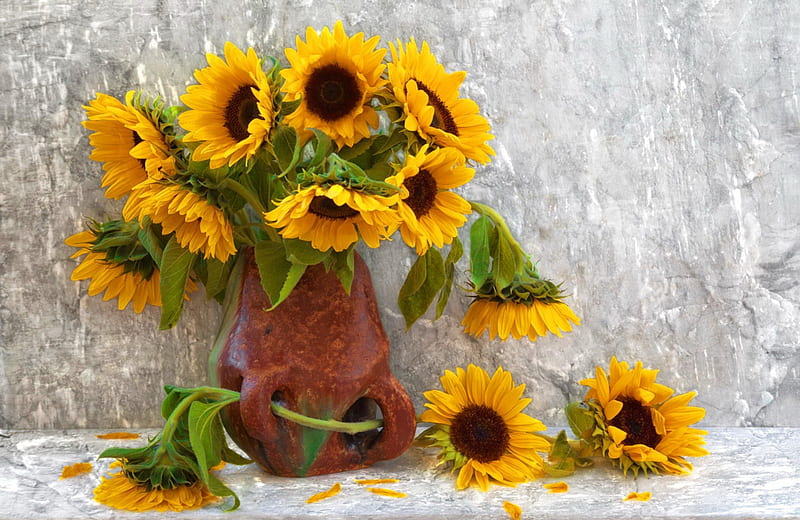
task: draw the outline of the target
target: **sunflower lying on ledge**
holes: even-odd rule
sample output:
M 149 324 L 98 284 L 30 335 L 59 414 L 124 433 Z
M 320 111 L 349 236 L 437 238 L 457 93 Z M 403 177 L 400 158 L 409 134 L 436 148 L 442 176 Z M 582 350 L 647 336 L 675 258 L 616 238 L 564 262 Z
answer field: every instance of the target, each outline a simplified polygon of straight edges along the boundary
M 135 313 L 150 305 L 161 307 L 161 328 L 175 326 L 187 296 L 203 283 L 208 297 L 223 301 L 226 283 L 237 254 L 245 247 L 255 247 L 263 284 L 275 306 L 284 300 L 309 265 L 321 263 L 335 270 L 347 290 L 352 279 L 353 251 L 359 242 L 376 249 L 396 233 L 419 255 L 397 297 L 408 328 L 436 301 L 436 318 L 442 314 L 454 282 L 454 265 L 464 253 L 458 233 L 473 212 L 478 216 L 470 228 L 470 290 L 474 299 L 463 320 L 466 333 L 500 339 L 560 335 L 581 321 L 564 302 L 561 287 L 542 278 L 497 211 L 461 197 L 454 191 L 474 178 L 474 164 L 487 164 L 492 155 L 490 126 L 475 102 L 458 94 L 466 72 L 446 72 L 425 42 L 390 43 L 388 51 L 378 47 L 379 37 L 348 36 L 339 21 L 332 29 L 308 30 L 285 52 L 289 67 L 281 67 L 276 59 L 226 43 L 223 56 L 207 55 L 208 66 L 195 72 L 196 81 L 181 98 L 183 106 L 170 106 L 137 92 L 129 92 L 122 101 L 100 92 L 85 108 L 93 159 L 103 164 L 105 196 L 125 200 L 122 219 L 88 223 L 88 229 L 66 239 L 84 258 L 72 275 L 72 280 L 90 280 L 89 293 L 117 299 L 120 310 L 132 302 Z

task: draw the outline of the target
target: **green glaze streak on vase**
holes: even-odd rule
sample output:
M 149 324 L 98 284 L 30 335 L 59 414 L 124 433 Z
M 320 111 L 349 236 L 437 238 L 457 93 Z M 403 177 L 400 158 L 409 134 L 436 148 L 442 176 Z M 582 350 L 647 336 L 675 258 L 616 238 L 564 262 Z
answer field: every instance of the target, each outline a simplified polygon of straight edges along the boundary
M 299 471 L 300 476 L 306 476 L 309 469 L 316 459 L 329 436 L 331 432 L 305 427 L 303 427 L 303 438 L 302 443 L 304 462 Z
M 243 258 L 240 256 L 236 261 L 231 271 L 230 276 L 226 289 L 225 297 L 222 308 L 223 312 L 222 320 L 216 337 L 213 344 L 209 357 L 209 368 L 208 372 L 211 386 L 219 386 L 217 371 L 217 364 L 220 356 L 225 346 L 229 336 L 236 322 L 244 279 L 243 274 Z

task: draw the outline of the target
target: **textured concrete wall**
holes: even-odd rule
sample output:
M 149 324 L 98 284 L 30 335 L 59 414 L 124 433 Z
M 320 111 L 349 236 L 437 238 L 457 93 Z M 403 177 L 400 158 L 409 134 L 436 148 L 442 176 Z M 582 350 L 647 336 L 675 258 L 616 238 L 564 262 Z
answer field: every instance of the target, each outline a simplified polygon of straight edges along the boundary
M 2 91 L 0 163 L 0 428 L 119 427 L 157 425 L 162 384 L 197 385 L 205 382 L 205 361 L 220 311 L 196 296 L 174 331 L 157 332 L 158 312 L 118 312 L 114 304 L 86 295 L 86 285 L 68 281 L 75 263 L 62 239 L 80 229 L 83 216 L 117 215 L 121 205 L 102 197 L 99 165 L 91 162 L 81 106 L 98 91 L 120 96 L 130 88 L 141 88 L 175 103 L 208 51 L 220 53 L 225 40 L 278 56 L 308 24 L 318 28 L 342 18 L 347 29 L 382 35 L 384 41 L 410 37 L 426 40 L 448 69 L 470 71 L 463 92 L 478 102 L 494 127 L 497 159 L 479 172 L 463 194 L 500 207 L 520 240 L 540 261 L 541 272 L 565 283 L 584 325 L 563 338 L 500 342 L 463 337 L 458 324 L 468 301 L 457 294 L 439 322 L 421 321 L 407 334 L 393 300 L 411 256 L 400 243 L 365 254 L 374 276 L 386 328 L 393 343 L 392 369 L 421 408 L 421 392 L 436 385 L 441 370 L 472 362 L 491 368 L 501 363 L 527 384 L 533 415 L 561 424 L 560 407 L 583 393 L 577 382 L 612 355 L 662 368 L 662 381 L 684 391 L 696 389 L 710 425 L 800 425 L 800 285 L 800 207 L 798 73 L 800 69 L 800 3 L 790 0 L 597 0 L 482 0 L 440 1 L 187 0 L 80 2 L 5 0 L 0 3 L 0 87 Z

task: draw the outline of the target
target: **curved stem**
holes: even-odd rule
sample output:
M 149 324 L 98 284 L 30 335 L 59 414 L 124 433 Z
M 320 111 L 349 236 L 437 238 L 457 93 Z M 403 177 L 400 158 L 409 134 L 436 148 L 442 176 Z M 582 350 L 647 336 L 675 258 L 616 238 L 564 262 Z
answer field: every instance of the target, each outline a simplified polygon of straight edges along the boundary
M 181 401 L 169 415 L 162 430 L 149 444 L 153 444 L 157 439 L 161 442 L 156 455 L 160 455 L 166 450 L 166 446 L 170 440 L 180 421 L 180 417 L 187 412 L 192 403 L 201 398 L 209 397 L 215 395 L 221 396 L 232 403 L 239 399 L 240 394 L 237 392 L 220 388 L 204 386 L 194 389 L 192 393 Z
M 330 419 L 326 420 L 309 417 L 296 412 L 291 411 L 279 405 L 273 401 L 271 404 L 271 409 L 274 414 L 285 419 L 295 422 L 303 426 L 316 429 L 350 434 L 350 435 L 376 429 L 382 427 L 384 423 L 383 420 L 379 419 L 357 422 L 343 422 Z
M 228 177 L 223 180 L 220 184 L 220 187 L 229 189 L 240 196 L 258 212 L 259 216 L 266 212 L 266 210 L 259 200 L 255 197 L 253 193 L 245 188 L 242 184 Z

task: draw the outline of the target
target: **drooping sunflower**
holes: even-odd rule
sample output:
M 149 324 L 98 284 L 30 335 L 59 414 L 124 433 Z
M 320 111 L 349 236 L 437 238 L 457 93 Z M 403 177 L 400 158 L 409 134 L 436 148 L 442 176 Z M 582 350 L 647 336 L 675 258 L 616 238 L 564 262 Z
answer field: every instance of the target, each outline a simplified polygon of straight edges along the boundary
M 445 244 L 450 244 L 458 232 L 458 228 L 464 224 L 472 210 L 469 203 L 458 195 L 448 190 L 458 187 L 470 181 L 474 175 L 474 169 L 466 167 L 463 154 L 456 148 L 439 148 L 428 152 L 427 147 L 423 147 L 416 155 L 409 155 L 398 174 L 387 179 L 388 183 L 404 187 L 407 196 L 398 201 L 398 212 L 402 220 L 400 228 L 402 238 L 409 247 L 415 247 L 418 255 L 424 255 L 431 245 L 441 248 Z
M 64 241 L 68 245 L 79 249 L 71 258 L 86 255 L 72 273 L 71 281 L 91 280 L 88 290 L 90 296 L 103 293 L 103 301 L 118 298 L 118 309 L 123 310 L 132 302 L 135 313 L 141 313 L 147 304 L 161 307 L 160 273 L 154 261 L 143 251 L 137 252 L 135 248 L 124 244 L 131 252 L 128 258 L 116 259 L 111 251 L 96 251 L 92 249 L 101 241 L 101 234 L 96 227 L 73 235 Z M 193 291 L 197 288 L 192 280 L 187 280 L 187 291 Z
M 392 206 L 398 200 L 396 195 L 384 197 L 364 193 L 339 184 L 334 184 L 329 186 L 315 185 L 303 188 L 280 201 L 275 209 L 264 214 L 264 218 L 270 226 L 281 229 L 280 233 L 285 239 L 297 238 L 311 243 L 314 248 L 323 252 L 332 248 L 337 252 L 345 250 L 361 238 L 369 247 L 378 248 L 381 240 L 386 239 L 397 227 L 398 216 Z
M 157 113 L 152 107 L 142 104 L 134 91 L 129 91 L 124 104 L 114 97 L 101 93 L 85 107 L 87 118 L 82 125 L 93 132 L 88 138 L 93 149 L 89 157 L 93 160 L 103 163 L 102 169 L 106 172 L 101 184 L 106 190 L 105 195 L 109 198 L 118 199 L 128 195 L 132 188 L 149 177 L 158 179 L 175 174 L 174 157 L 170 154 L 171 147 L 168 137 L 163 132 L 157 118 Z
M 183 140 L 200 143 L 191 155 L 194 161 L 209 160 L 211 169 L 227 165 L 231 166 L 243 159 L 250 159 L 268 139 L 275 118 L 272 87 L 253 48 L 248 48 L 247 55 L 232 43 L 227 41 L 224 48 L 225 60 L 213 54 L 207 54 L 208 66 L 195 72 L 195 77 L 200 84 L 188 87 L 181 100 L 190 109 L 179 115 L 179 123 L 188 132 Z
M 178 512 L 186 510 L 197 509 L 220 500 L 217 496 L 213 495 L 203 483 L 199 481 L 189 484 L 182 484 L 169 489 L 157 488 L 149 488 L 146 484 L 130 481 L 122 470 L 105 477 L 101 477 L 101 483 L 94 489 L 94 499 L 98 502 L 116 509 L 139 512 L 150 511 L 174 511 Z
M 386 82 L 381 77 L 385 69 L 383 62 L 385 49 L 375 49 L 380 37 L 375 36 L 365 41 L 363 31 L 349 38 L 345 32 L 341 21 L 336 21 L 332 33 L 327 26 L 319 33 L 311 27 L 307 27 L 305 43 L 298 35 L 296 39 L 296 49 L 286 48 L 285 53 L 291 67 L 281 70 L 285 82 L 280 90 L 286 94 L 285 101 L 302 100 L 298 108 L 286 118 L 287 122 L 301 133 L 310 128 L 321 130 L 340 146 L 351 146 L 362 138 L 370 136 L 370 127 L 377 128 L 379 122 L 377 113 L 368 103 Z
M 636 475 L 640 469 L 644 472 L 679 474 L 691 472 L 692 466 L 684 457 L 697 457 L 707 455 L 708 451 L 703 448 L 706 432 L 690 427 L 705 416 L 704 408 L 687 406 L 697 393 L 690 392 L 675 396 L 673 389 L 655 382 L 658 370 L 644 368 L 639 361 L 632 370 L 626 362 L 620 362 L 612 356 L 608 374 L 598 365 L 595 378 L 585 379 L 579 382 L 589 388 L 584 400 L 594 418 L 591 439 L 597 451 L 626 473 L 631 469 Z
M 580 326 L 580 318 L 573 312 L 569 306 L 561 301 L 547 301 L 539 299 L 534 299 L 529 302 L 483 298 L 476 298 L 470 305 L 462 321 L 465 333 L 478 337 L 488 330 L 489 336 L 493 341 L 497 336 L 502 340 L 506 340 L 510 334 L 515 340 L 527 336 L 530 341 L 534 341 L 540 336 L 544 336 L 549 332 L 561 337 L 561 332 L 568 332 L 572 330 L 571 322 Z
M 394 96 L 403 108 L 404 125 L 407 130 L 418 133 L 423 139 L 431 140 L 441 147 L 456 147 L 468 158 L 483 164 L 488 163 L 495 151 L 486 143 L 493 138 L 488 121 L 480 113 L 479 107 L 473 100 L 459 97 L 459 88 L 466 76 L 464 71 L 448 73 L 431 52 L 427 42 L 423 42 L 420 50 L 413 39 L 405 45 L 390 43 L 392 61 L 387 66 L 389 81 Z
M 457 368 L 455 373 L 448 370 L 441 378 L 442 390 L 433 390 L 423 393 L 427 401 L 421 420 L 436 425 L 421 435 L 421 440 L 441 449 L 439 456 L 442 462 L 451 462 L 453 471 L 458 470 L 457 487 L 462 490 L 474 483 L 485 492 L 491 482 L 511 486 L 528 481 L 543 475 L 544 462 L 538 452 L 548 452 L 551 444 L 534 433 L 546 429 L 540 421 L 522 413 L 531 400 L 522 396 L 525 384 L 515 386 L 511 374 L 499 367 L 490 378 L 486 370 L 470 364 L 466 370 Z
M 232 225 L 220 208 L 211 204 L 204 198 L 181 185 L 161 182 L 154 180 L 148 180 L 135 187 L 123 209 L 123 217 L 127 220 L 140 220 L 148 216 L 155 224 L 160 224 L 165 235 L 175 232 L 179 244 L 193 253 L 201 251 L 205 258 L 215 258 L 225 263 L 230 255 L 236 253 Z

